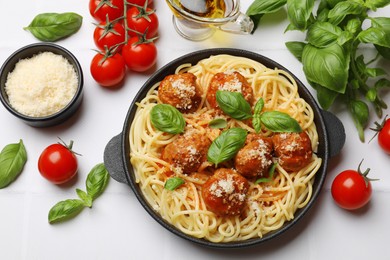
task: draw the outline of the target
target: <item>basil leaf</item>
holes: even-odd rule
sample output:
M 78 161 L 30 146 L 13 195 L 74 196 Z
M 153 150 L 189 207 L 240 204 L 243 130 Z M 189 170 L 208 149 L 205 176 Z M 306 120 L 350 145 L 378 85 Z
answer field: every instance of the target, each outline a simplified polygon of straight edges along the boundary
M 266 111 L 268 112 L 264 112 L 261 116 L 261 123 L 268 129 L 274 132 L 301 132 L 302 130 L 299 124 L 296 120 L 285 113 L 277 111 Z
M 290 42 L 286 42 L 285 44 L 289 51 L 300 61 L 302 61 L 302 56 L 303 50 L 306 45 L 306 43 L 302 42 L 292 41 Z
M 340 1 L 330 10 L 328 14 L 329 22 L 335 25 L 337 25 L 341 23 L 347 15 L 364 15 L 365 11 L 365 7 L 359 3 L 358 2 L 350 1 Z
M 366 99 L 371 102 L 375 101 L 377 97 L 377 93 L 376 89 L 369 89 L 365 95 Z
M 185 183 L 183 179 L 179 177 L 174 177 L 167 179 L 167 180 L 164 186 L 165 189 L 172 191 L 179 187 L 180 186 Z
M 77 32 L 80 28 L 82 24 L 82 16 L 71 12 L 65 13 L 46 13 L 38 14 L 27 27 L 24 27 L 24 29 L 29 31 L 38 39 L 42 41 L 52 42 L 69 36 Z
M 178 134 L 184 132 L 185 125 L 185 121 L 183 115 L 174 107 L 170 105 L 166 104 L 157 104 L 152 108 L 150 116 L 151 117 L 151 121 L 154 127 L 160 131 L 172 134 Z
M 329 45 L 333 44 L 338 41 L 337 40 L 342 34 L 342 29 L 328 22 L 317 22 L 312 25 L 312 27 L 311 25 L 307 31 L 307 41 L 312 45 L 320 48 L 329 46 Z
M 342 32 L 338 39 L 337 38 L 337 43 L 341 46 L 342 46 L 346 43 L 354 39 L 354 38 L 353 34 L 348 31 L 342 31 Z
M 246 12 L 247 15 L 249 16 L 261 14 L 265 14 L 277 12 L 279 10 L 287 3 L 287 0 L 256 0 L 252 2 L 252 3 L 248 8 Z
M 324 9 L 320 12 L 318 13 L 317 18 L 316 16 L 317 21 L 322 22 L 327 22 L 328 18 L 329 9 L 326 8 Z
M 255 184 L 263 183 L 272 181 L 273 179 L 274 174 L 276 169 L 277 163 L 273 163 L 269 171 L 269 177 L 260 178 L 255 181 Z
M 362 22 L 357 18 L 356 18 L 348 21 L 346 27 L 345 25 L 345 30 L 349 32 L 354 35 L 358 32 L 361 31 Z
M 87 194 L 94 200 L 104 191 L 108 183 L 110 178 L 108 172 L 103 163 L 99 163 L 101 164 L 98 164 L 94 167 L 93 168 L 88 175 L 86 180 L 86 184 Z
M 309 82 L 312 87 L 316 90 L 317 98 L 318 101 L 320 105 L 323 109 L 328 110 L 335 100 L 339 95 L 339 93 L 333 91 L 320 85 L 313 82 Z
M 252 121 L 253 126 L 257 134 L 258 133 L 261 131 L 261 112 L 264 106 L 264 101 L 261 97 L 257 102 L 254 109 L 254 113 Z
M 367 75 L 370 77 L 375 77 L 382 76 L 387 74 L 386 71 L 380 68 L 366 68 L 365 73 Z
M 243 120 L 248 119 L 252 117 L 250 104 L 246 101 L 242 94 L 238 92 L 222 91 L 218 90 L 216 93 L 216 99 L 219 106 L 222 110 L 225 113 L 235 119 L 239 120 Z
M 309 18 L 311 17 L 313 8 L 314 6 L 314 0 L 288 0 L 287 3 L 287 12 L 290 23 L 295 27 L 300 30 L 304 30 L 308 27 L 309 23 Z
M 27 160 L 27 154 L 22 140 L 20 140 L 19 143 L 9 144 L 4 147 L 0 154 L 0 189 L 5 187 L 15 180 L 17 176 L 21 173 Z
M 325 48 L 317 48 L 309 44 L 304 47 L 302 58 L 303 70 L 308 80 L 330 89 L 339 93 L 344 93 L 346 89 L 349 73 L 349 66 L 350 56 L 348 52 L 338 44 L 334 44 Z
M 390 48 L 390 18 L 380 17 L 376 17 L 378 18 L 371 18 L 372 25 L 373 26 L 363 31 L 361 31 L 357 37 L 361 42 L 366 43 L 372 43 L 372 44 L 388 48 Z
M 207 158 L 208 160 L 218 166 L 219 163 L 229 160 L 235 156 L 238 151 L 244 144 L 246 140 L 247 131 L 241 128 L 232 128 L 223 132 L 222 132 L 220 136 L 215 139 L 210 146 L 208 151 Z
M 386 6 L 386 5 L 390 4 L 390 1 L 388 0 L 365 0 L 365 6 L 371 9 L 371 10 L 376 11 L 377 8 L 381 8 Z
M 390 60 L 390 48 L 384 47 L 377 45 L 375 45 L 375 47 L 380 55 L 385 58 Z
M 329 7 L 333 8 L 337 4 L 341 1 L 339 0 L 326 0 L 327 3 Z
M 369 117 L 369 109 L 366 103 L 362 101 L 358 100 L 352 100 L 354 101 L 350 101 L 349 108 L 351 112 L 356 129 L 357 128 L 360 140 L 364 143 L 364 128 L 367 124 Z
M 76 192 L 79 197 L 84 203 L 84 205 L 90 208 L 92 207 L 92 197 L 89 195 L 84 191 L 80 189 L 76 189 Z
M 217 129 L 222 128 L 226 128 L 227 124 L 227 121 L 223 118 L 218 118 L 216 119 L 215 119 L 209 122 L 209 126 L 212 128 Z
M 385 47 L 390 48 L 390 31 L 386 32 L 386 31 L 380 28 L 367 28 L 369 29 L 363 31 L 359 33 L 358 38 L 362 43 L 370 43 L 381 46 Z
M 259 115 L 261 112 L 264 106 L 264 100 L 265 99 L 261 98 L 256 102 L 254 109 L 254 113 L 255 115 Z
M 83 209 L 85 207 L 83 201 L 78 199 L 67 199 L 69 200 L 61 201 L 59 202 L 52 207 L 49 212 L 48 219 L 49 223 L 55 223 L 67 220 L 72 218 L 79 214 Z
M 390 86 L 390 80 L 383 78 L 381 79 L 379 79 L 375 84 L 375 88 L 378 89 L 385 88 L 389 88 Z

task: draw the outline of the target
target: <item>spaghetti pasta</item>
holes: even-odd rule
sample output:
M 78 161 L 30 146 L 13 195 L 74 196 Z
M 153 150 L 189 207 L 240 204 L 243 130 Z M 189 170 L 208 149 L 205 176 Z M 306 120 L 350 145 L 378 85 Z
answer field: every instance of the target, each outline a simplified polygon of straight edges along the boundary
M 212 242 L 221 243 L 244 240 L 262 237 L 266 234 L 282 227 L 285 222 L 293 219 L 295 211 L 306 206 L 312 196 L 314 177 L 321 165 L 322 160 L 314 152 L 309 164 L 298 171 L 293 172 L 287 171 L 277 164 L 275 175 L 271 182 L 256 184 L 250 180 L 244 211 L 238 216 L 220 216 L 208 210 L 202 197 L 201 187 L 207 180 L 210 175 L 207 170 L 212 164 L 208 162 L 203 163 L 197 172 L 190 174 L 184 174 L 179 171 L 166 171 L 173 166 L 161 158 L 162 150 L 169 144 L 176 140 L 178 136 L 161 132 L 155 129 L 151 123 L 150 116 L 151 109 L 160 102 L 158 95 L 158 82 L 149 91 L 143 100 L 137 103 L 137 110 L 129 132 L 130 156 L 136 179 L 148 203 L 168 222 L 184 233 L 197 238 L 203 238 Z M 206 100 L 206 92 L 212 78 L 217 72 L 236 71 L 241 73 L 252 87 L 255 100 L 261 98 L 265 101 L 264 110 L 277 110 L 288 114 L 298 121 L 303 131 L 307 133 L 310 138 L 312 148 L 315 152 L 318 145 L 318 137 L 312 108 L 298 94 L 298 87 L 293 77 L 283 70 L 268 68 L 256 61 L 242 57 L 227 55 L 217 55 L 200 61 L 195 65 L 183 64 L 176 69 L 175 74 L 179 74 L 187 72 L 192 73 L 196 76 L 198 85 L 202 87 L 203 93 L 199 108 L 194 112 L 183 114 L 188 128 L 194 128 L 204 134 L 212 140 L 219 136 L 222 130 L 210 128 L 207 124 L 215 118 L 215 111 L 211 108 Z M 164 189 L 165 182 L 173 174 L 185 180 L 185 184 L 172 191 Z M 228 123 L 226 128 L 241 127 L 251 133 L 255 132 L 251 125 L 225 116 Z M 263 129 L 263 135 L 268 136 L 273 135 L 270 131 Z

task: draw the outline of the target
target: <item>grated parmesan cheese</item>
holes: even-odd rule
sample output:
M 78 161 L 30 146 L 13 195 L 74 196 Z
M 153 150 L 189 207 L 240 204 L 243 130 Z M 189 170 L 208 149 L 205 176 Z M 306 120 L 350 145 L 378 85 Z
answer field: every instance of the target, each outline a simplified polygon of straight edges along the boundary
M 42 52 L 28 59 L 23 59 L 17 62 L 13 71 L 8 74 L 5 89 L 7 95 L 11 106 L 19 112 L 25 115 L 35 117 L 41 117 L 50 115 L 59 111 L 67 105 L 72 99 L 76 93 L 78 82 L 78 78 L 74 68 L 65 57 L 49 52 Z

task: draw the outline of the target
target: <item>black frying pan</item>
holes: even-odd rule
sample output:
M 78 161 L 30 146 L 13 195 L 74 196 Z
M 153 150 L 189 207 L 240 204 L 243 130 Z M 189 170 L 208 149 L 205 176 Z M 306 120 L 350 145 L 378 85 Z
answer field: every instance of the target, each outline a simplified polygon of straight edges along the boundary
M 317 127 L 319 138 L 319 144 L 317 154 L 323 160 L 322 165 L 316 174 L 313 189 L 313 195 L 309 202 L 304 208 L 297 210 L 293 220 L 287 222 L 278 230 L 268 233 L 261 238 L 253 238 L 249 240 L 225 243 L 216 243 L 203 239 L 196 238 L 185 234 L 164 220 L 146 201 L 143 194 L 135 180 L 133 169 L 129 157 L 130 152 L 129 141 L 129 130 L 137 108 L 135 104 L 143 99 L 150 88 L 169 74 L 174 74 L 176 68 L 183 63 L 190 63 L 194 65 L 199 61 L 213 55 L 224 54 L 246 57 L 259 62 L 270 68 L 278 68 L 293 74 L 276 62 L 256 53 L 238 49 L 224 48 L 217 48 L 198 51 L 183 56 L 174 60 L 163 67 L 150 77 L 141 88 L 130 107 L 126 116 L 122 132 L 113 138 L 107 145 L 104 154 L 104 162 L 111 176 L 119 182 L 129 185 L 135 194 L 140 203 L 153 218 L 164 227 L 175 234 L 183 238 L 201 245 L 218 248 L 235 248 L 255 245 L 274 238 L 282 234 L 299 221 L 309 210 L 315 202 L 322 188 L 326 175 L 329 158 L 338 154 L 345 142 L 345 133 L 343 125 L 334 115 L 319 108 L 315 100 L 307 88 L 294 76 L 292 77 L 297 81 L 299 94 L 313 109 L 315 116 L 314 120 Z

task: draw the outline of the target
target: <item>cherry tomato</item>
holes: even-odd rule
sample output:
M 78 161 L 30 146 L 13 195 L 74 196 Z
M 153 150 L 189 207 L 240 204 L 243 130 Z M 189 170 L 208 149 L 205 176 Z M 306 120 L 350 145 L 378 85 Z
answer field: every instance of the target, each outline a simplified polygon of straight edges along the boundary
M 124 58 L 126 64 L 129 69 L 138 72 L 143 72 L 149 69 L 156 63 L 157 57 L 157 49 L 154 43 L 150 41 L 146 41 L 141 40 L 137 37 L 131 37 L 128 41 L 126 45 L 123 46 L 122 50 L 122 54 Z
M 123 16 L 124 12 L 124 0 L 90 0 L 89 3 L 89 9 L 91 16 L 99 22 L 106 21 L 107 14 L 110 21 L 111 21 L 120 17 Z
M 146 1 L 148 0 L 129 0 L 127 2 L 131 4 L 139 5 L 140 6 L 144 6 Z M 150 6 L 153 4 L 153 0 L 149 0 L 148 1 L 147 5 Z
M 90 68 L 91 74 L 95 81 L 99 84 L 104 87 L 112 88 L 118 86 L 123 80 L 125 76 L 126 72 L 126 67 L 125 62 L 122 56 L 118 53 L 107 55 L 101 53 L 97 53 L 94 57 L 91 62 Z
M 370 141 L 377 135 L 378 135 L 378 142 L 381 148 L 388 154 L 390 154 L 390 119 L 387 119 L 387 114 L 386 116 L 382 123 L 375 122 L 376 128 L 370 128 L 373 130 L 377 132 L 374 136 Z
M 386 153 L 390 154 L 390 119 L 387 119 L 384 123 L 384 124 L 378 135 L 378 142 L 381 147 Z
M 354 210 L 362 207 L 368 203 L 371 198 L 372 193 L 372 189 L 371 182 L 374 179 L 369 179 L 367 175 L 370 169 L 368 169 L 363 173 L 361 173 L 360 168 L 361 162 L 359 165 L 358 171 L 354 170 L 346 170 L 337 175 L 332 184 L 331 189 L 332 196 L 337 205 L 345 209 L 350 210 Z
M 128 9 L 126 16 L 127 23 L 129 30 L 128 32 L 130 36 L 136 36 L 138 32 L 142 34 L 146 34 L 146 38 L 150 39 L 156 36 L 158 31 L 159 22 L 156 13 L 150 8 L 146 8 L 146 9 L 133 6 Z
M 73 143 L 71 140 L 69 147 L 63 144 L 57 143 L 58 144 L 53 144 L 45 148 L 41 154 L 38 161 L 38 169 L 41 175 L 49 181 L 55 184 L 61 184 L 66 182 L 73 178 L 76 174 L 78 169 L 78 164 L 77 159 L 74 153 L 71 149 Z
M 94 33 L 93 35 L 94 41 L 97 47 L 101 50 L 105 50 L 105 46 L 109 49 L 114 46 L 118 46 L 117 51 L 120 51 L 122 46 L 120 43 L 123 43 L 125 40 L 125 30 L 122 24 L 118 23 L 119 22 L 115 23 L 108 22 L 108 24 L 106 20 L 106 22 L 100 22 L 98 26 L 95 27 Z

